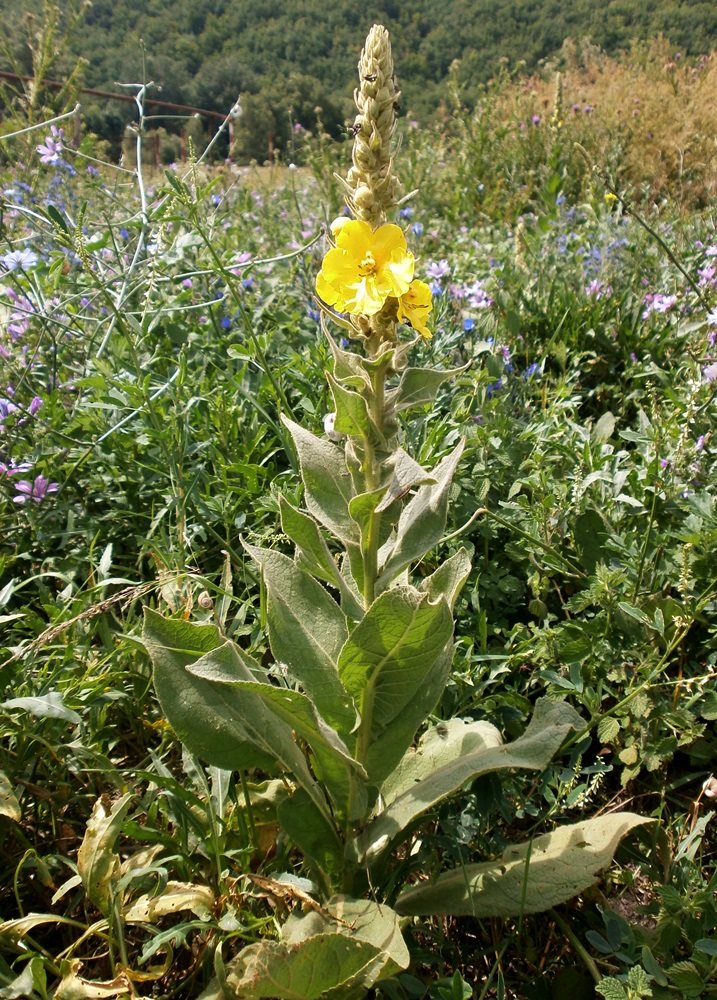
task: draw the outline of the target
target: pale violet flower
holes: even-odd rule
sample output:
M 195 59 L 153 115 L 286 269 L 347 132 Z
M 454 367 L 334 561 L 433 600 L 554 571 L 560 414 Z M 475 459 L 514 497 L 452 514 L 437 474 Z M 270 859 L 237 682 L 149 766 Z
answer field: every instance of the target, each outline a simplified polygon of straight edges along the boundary
M 717 326 L 717 308 L 707 315 L 706 320 L 709 326 Z
M 27 248 L 23 248 L 25 249 L 12 251 L 0 258 L 0 262 L 7 271 L 21 270 L 26 271 L 37 265 L 38 257 L 35 252 Z
M 439 281 L 450 273 L 450 267 L 446 259 L 442 259 L 438 262 L 429 262 L 426 267 L 426 274 L 428 278 Z
M 63 149 L 63 130 L 53 125 L 51 128 L 51 134 L 46 137 L 44 144 L 40 144 L 35 148 L 40 155 L 41 164 L 56 165 L 61 162 L 61 156 Z
M 703 367 L 702 372 L 703 377 L 706 382 L 712 382 L 717 381 L 717 363 L 710 363 L 712 364 Z

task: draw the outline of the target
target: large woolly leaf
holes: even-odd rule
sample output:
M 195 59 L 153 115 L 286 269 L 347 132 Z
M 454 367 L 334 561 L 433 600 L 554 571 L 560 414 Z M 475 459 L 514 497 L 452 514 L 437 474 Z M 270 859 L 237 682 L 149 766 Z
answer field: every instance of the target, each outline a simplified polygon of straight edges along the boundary
M 314 518 L 295 508 L 283 496 L 279 498 L 283 532 L 295 543 L 297 549 L 296 560 L 298 566 L 302 569 L 338 588 L 341 595 L 342 609 L 350 617 L 355 620 L 361 617 L 363 610 L 344 578 Z
M 428 404 L 433 402 L 440 387 L 444 382 L 461 374 L 466 371 L 469 365 L 460 368 L 444 371 L 422 368 L 407 368 L 403 373 L 398 387 L 387 394 L 387 404 L 391 405 L 397 412 L 411 407 Z
M 273 693 L 282 690 L 257 681 L 244 663 L 245 654 L 232 642 L 227 642 L 206 654 L 185 670 L 186 675 L 205 685 L 203 695 L 205 705 L 217 714 L 214 729 L 207 733 L 202 726 L 189 724 L 181 739 L 191 752 L 213 764 L 226 770 L 243 769 L 243 747 L 248 744 L 273 761 L 273 771 L 292 775 L 308 793 L 318 808 L 328 816 L 324 797 L 308 767 L 303 753 L 295 739 L 295 725 L 286 721 L 286 704 L 282 702 L 285 716 L 279 714 Z M 328 755 L 329 728 L 325 726 L 324 739 L 320 749 Z M 310 716 L 308 712 L 300 718 L 308 730 Z M 340 741 L 334 732 L 338 756 Z M 299 719 L 299 708 L 291 719 Z M 319 732 L 316 723 L 313 732 Z M 217 763 L 219 757 L 224 763 Z
M 428 772 L 424 758 L 407 756 L 402 763 L 402 780 L 405 790 L 396 796 L 368 826 L 358 840 L 359 855 L 377 856 L 418 816 L 480 775 L 510 768 L 541 769 L 545 767 L 570 731 L 582 727 L 582 720 L 567 703 L 542 700 L 538 702 L 532 719 L 523 736 L 509 745 L 491 746 L 480 740 L 474 750 L 462 755 L 447 755 L 445 762 L 436 754 L 436 768 Z M 410 781 L 412 764 L 415 768 L 415 782 Z
M 261 702 L 265 724 L 268 728 L 267 736 L 271 741 L 275 721 L 285 724 L 308 744 L 315 757 L 315 769 L 328 788 L 332 798 L 336 815 L 342 820 L 348 816 L 349 799 L 354 799 L 354 808 L 361 810 L 349 819 L 359 819 L 363 814 L 365 795 L 355 795 L 363 786 L 366 776 L 363 767 L 355 761 L 339 736 L 319 715 L 315 706 L 307 696 L 297 691 L 236 677 L 235 665 L 230 659 L 228 671 L 223 647 L 204 656 L 201 660 L 187 668 L 189 672 L 208 681 L 231 685 L 235 708 L 239 717 L 243 719 L 257 710 L 257 702 Z
M 315 909 L 299 915 L 292 913 L 282 930 L 282 939 L 288 943 L 296 943 L 320 933 L 338 932 L 352 938 L 367 942 L 379 949 L 376 967 L 370 975 L 370 982 L 393 975 L 408 966 L 410 957 L 396 912 L 384 904 L 379 904 L 370 900 L 361 900 L 342 895 L 336 895 L 321 910 Z
M 445 529 L 450 486 L 463 450 L 465 441 L 461 441 L 454 450 L 441 461 L 431 473 L 434 483 L 420 487 L 401 513 L 396 530 L 396 538 L 387 542 L 379 553 L 379 565 L 383 567 L 377 586 L 379 590 L 387 586 L 403 569 L 421 558 L 437 544 Z
M 375 734 L 371 742 L 365 762 L 365 766 L 370 781 L 379 787 L 391 773 L 412 743 L 416 733 L 437 704 L 446 686 L 450 674 L 453 657 L 454 646 L 452 636 L 432 666 L 417 686 L 411 698 L 401 711 L 382 732 Z
M 185 668 L 226 642 L 215 625 L 201 625 L 163 617 L 149 608 L 144 608 L 143 642 L 153 662 L 155 688 L 164 714 L 180 740 L 194 753 L 209 764 L 228 770 L 260 768 L 270 773 L 278 773 L 275 754 L 265 752 L 249 739 L 222 687 L 190 674 Z M 262 669 L 242 653 L 242 677 L 256 680 Z
M 445 600 L 432 604 L 427 597 L 409 586 L 385 592 L 373 603 L 347 640 L 339 656 L 339 676 L 358 706 L 363 726 L 367 719 L 371 721 L 370 732 L 374 738 L 405 708 L 452 636 L 453 626 L 452 618 Z
M 434 881 L 413 886 L 400 893 L 395 909 L 401 915 L 463 915 L 508 917 L 539 912 L 563 902 L 586 889 L 593 883 L 598 872 L 609 864 L 621 838 L 635 827 L 652 820 L 630 813 L 614 813 L 559 828 L 530 842 L 508 848 L 499 860 L 476 865 L 465 866 L 442 874 Z
M 244 998 L 275 998 L 279 1000 L 336 1000 L 363 995 L 374 983 L 407 967 L 409 956 L 401 935 L 396 914 L 390 908 L 370 902 L 335 897 L 322 912 L 311 912 L 300 917 L 291 915 L 284 928 L 280 942 L 265 941 L 244 948 L 228 968 L 227 985 L 230 994 Z M 213 987 L 203 995 L 203 1000 L 223 996 Z
M 386 808 L 401 795 L 409 791 L 420 781 L 454 762 L 458 758 L 501 746 L 502 742 L 499 731 L 488 721 L 468 721 L 456 718 L 429 727 L 421 737 L 416 746 L 409 749 L 381 787 L 381 797 Z
M 254 547 L 245 543 L 245 548 L 260 566 L 267 589 L 267 617 L 270 645 L 275 658 L 286 665 L 291 673 L 301 684 L 325 720 L 344 736 L 351 732 L 356 723 L 356 710 L 349 695 L 340 682 L 337 667 L 338 656 L 348 636 L 346 618 L 335 600 L 317 581 L 301 571 L 293 561 L 279 552 Z
M 318 874 L 326 884 L 324 888 L 328 894 L 332 886 L 340 885 L 343 863 L 343 846 L 334 827 L 327 823 L 324 813 L 319 810 L 303 789 L 297 788 L 290 797 L 284 799 L 278 804 L 277 817 L 280 825 L 286 834 L 297 846 L 305 857 L 315 864 Z
M 342 450 L 327 440 L 320 439 L 285 417 L 281 417 L 291 434 L 298 453 L 305 492 L 305 502 L 309 511 L 338 538 L 346 544 L 358 542 L 358 529 L 348 513 L 348 504 L 353 494 L 353 485 Z

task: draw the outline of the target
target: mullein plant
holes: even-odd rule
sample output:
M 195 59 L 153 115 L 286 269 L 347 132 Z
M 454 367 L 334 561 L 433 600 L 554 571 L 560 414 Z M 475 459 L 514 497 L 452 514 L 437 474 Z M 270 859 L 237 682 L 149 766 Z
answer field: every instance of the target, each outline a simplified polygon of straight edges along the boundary
M 503 857 L 399 885 L 395 852 L 418 829 L 425 813 L 481 775 L 513 768 L 542 769 L 582 720 L 566 702 L 541 700 L 524 735 L 507 746 L 491 723 L 462 719 L 428 722 L 449 680 L 453 653 L 453 605 L 471 569 L 466 548 L 456 548 L 416 584 L 415 567 L 442 541 L 451 485 L 463 448 L 463 441 L 428 470 L 402 448 L 400 419 L 412 408 L 430 406 L 441 384 L 458 372 L 409 367 L 406 356 L 418 340 L 430 337 L 431 289 L 414 277 L 415 261 L 400 227 L 386 220 L 395 210 L 400 191 L 393 170 L 397 92 L 387 31 L 374 25 L 361 56 L 352 166 L 344 183 L 350 216 L 337 221 L 315 286 L 325 313 L 359 349 L 340 347 L 326 330 L 334 360 L 327 376 L 335 408 L 322 438 L 285 419 L 297 451 L 303 480 L 303 510 L 281 497 L 281 529 L 294 545 L 293 556 L 243 543 L 259 568 L 266 593 L 266 621 L 271 652 L 280 669 L 271 674 L 213 624 L 169 619 L 147 608 L 143 639 L 153 661 L 156 688 L 165 716 L 187 749 L 210 765 L 228 771 L 262 771 L 276 792 L 277 821 L 311 878 L 295 894 L 302 901 L 283 924 L 280 938 L 246 946 L 226 967 L 217 953 L 217 977 L 202 995 L 205 1000 L 229 996 L 305 998 L 361 996 L 379 980 L 409 966 L 409 954 L 401 932 L 402 922 L 426 915 L 516 916 L 552 907 L 587 888 L 610 859 L 620 838 L 643 819 L 630 814 L 613 814 L 561 828 L 505 852 Z M 282 887 L 299 884 L 288 874 Z

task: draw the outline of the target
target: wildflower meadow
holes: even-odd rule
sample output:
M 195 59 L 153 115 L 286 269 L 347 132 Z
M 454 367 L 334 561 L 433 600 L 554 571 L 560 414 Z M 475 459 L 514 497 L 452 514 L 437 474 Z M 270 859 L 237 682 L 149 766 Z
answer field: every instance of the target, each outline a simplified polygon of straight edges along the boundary
M 148 162 L 147 84 L 134 86 L 137 123 L 119 164 L 79 123 L 81 106 L 20 110 L 0 130 L 0 999 L 79 1000 L 94 998 L 417 1000 L 717 997 L 717 870 L 715 866 L 717 597 L 717 232 L 714 139 L 702 135 L 676 176 L 669 153 L 640 156 L 637 118 L 659 113 L 656 99 L 625 124 L 615 68 L 602 61 L 591 92 L 568 75 L 495 80 L 467 110 L 456 68 L 452 106 L 430 127 L 400 114 L 400 74 L 386 29 L 373 25 L 360 52 L 354 116 L 342 141 L 296 123 L 297 160 L 245 165 L 216 153 L 241 121 L 235 104 L 212 139 L 162 168 Z M 682 97 L 715 70 L 710 58 L 672 68 L 663 110 Z

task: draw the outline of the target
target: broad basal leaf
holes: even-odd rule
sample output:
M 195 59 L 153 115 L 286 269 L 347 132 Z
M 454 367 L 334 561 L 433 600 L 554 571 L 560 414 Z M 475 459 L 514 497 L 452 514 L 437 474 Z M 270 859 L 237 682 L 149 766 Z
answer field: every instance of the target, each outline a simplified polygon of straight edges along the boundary
M 568 704 L 541 699 L 537 704 L 533 717 L 524 735 L 510 744 L 498 746 L 482 746 L 466 754 L 453 758 L 442 764 L 438 754 L 436 769 L 427 774 L 424 761 L 417 757 L 413 759 L 416 769 L 416 782 L 410 783 L 411 756 L 404 758 L 402 780 L 406 787 L 402 793 L 396 796 L 368 826 L 358 840 L 359 855 L 377 856 L 418 816 L 480 775 L 510 768 L 543 769 L 558 749 L 569 732 L 582 726 L 582 720 Z
M 463 915 L 509 917 L 539 912 L 559 904 L 584 891 L 594 882 L 598 872 L 609 864 L 622 837 L 637 826 L 653 820 L 630 813 L 614 813 L 559 828 L 528 843 L 508 848 L 499 860 L 476 865 L 469 865 L 441 875 L 433 882 L 418 884 L 407 889 L 399 896 L 395 909 L 401 915 Z
M 277 690 L 271 685 L 257 682 L 246 664 L 246 656 L 233 642 L 225 641 L 224 645 L 209 652 L 183 670 L 185 677 L 199 686 L 194 692 L 197 702 L 201 699 L 195 719 L 187 712 L 182 716 L 183 728 L 181 739 L 190 751 L 214 766 L 230 770 L 246 768 L 253 751 L 270 761 L 271 771 L 292 775 L 305 789 L 321 811 L 327 813 L 325 801 L 294 738 L 294 731 L 267 702 L 271 692 Z M 172 703 L 165 693 L 163 708 Z M 266 688 L 265 697 L 256 692 L 258 688 Z M 174 725 L 172 715 L 168 712 L 169 721 Z M 206 719 L 213 720 L 207 729 Z
M 402 937 L 396 913 L 385 905 L 337 896 L 319 911 L 311 911 L 300 916 L 292 914 L 286 922 L 280 942 L 264 942 L 244 948 L 230 966 L 227 984 L 237 997 L 274 998 L 281 1000 L 329 1000 L 361 995 L 378 981 L 407 967 L 410 957 Z
M 412 789 L 418 782 L 452 763 L 459 758 L 502 746 L 502 741 L 499 731 L 488 721 L 468 721 L 456 718 L 429 727 L 423 734 L 415 747 L 411 747 L 380 788 L 385 809 L 401 795 Z
M 267 734 L 270 740 L 276 722 L 287 726 L 308 744 L 315 758 L 314 768 L 318 776 L 326 785 L 332 797 L 335 815 L 341 820 L 347 817 L 350 798 L 356 800 L 355 808 L 359 810 L 351 819 L 359 819 L 363 814 L 366 793 L 358 794 L 363 787 L 366 776 L 363 767 L 354 760 L 340 737 L 319 715 L 315 706 L 307 696 L 297 691 L 238 678 L 231 671 L 227 674 L 224 663 L 217 652 L 207 654 L 201 660 L 187 668 L 192 673 L 207 680 L 231 686 L 237 715 L 242 719 L 257 711 L 257 702 L 261 702 L 263 721 L 268 730 Z
M 154 671 L 154 685 L 164 714 L 180 740 L 205 762 L 227 770 L 260 768 L 271 774 L 277 774 L 277 762 L 273 753 L 268 754 L 250 741 L 221 687 L 188 673 L 185 667 L 226 642 L 215 625 L 201 625 L 166 618 L 145 607 L 143 634 L 143 642 L 152 660 Z M 242 676 L 253 679 L 262 674 L 261 668 L 244 654 Z

